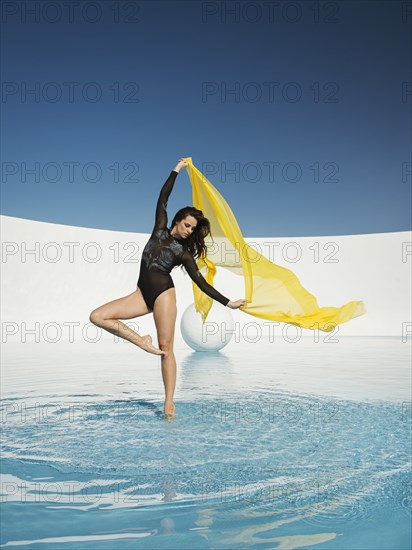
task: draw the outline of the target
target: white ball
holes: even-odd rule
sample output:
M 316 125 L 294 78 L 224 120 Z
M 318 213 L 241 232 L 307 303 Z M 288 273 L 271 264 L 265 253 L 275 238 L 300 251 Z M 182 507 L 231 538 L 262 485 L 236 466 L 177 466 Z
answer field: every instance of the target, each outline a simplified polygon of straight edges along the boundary
M 203 325 L 201 314 L 196 311 L 194 303 L 187 307 L 182 316 L 180 326 L 182 336 L 187 345 L 196 351 L 216 351 L 221 349 L 227 345 L 232 338 L 234 326 L 234 320 L 230 308 L 224 306 L 218 302 L 214 301 Z

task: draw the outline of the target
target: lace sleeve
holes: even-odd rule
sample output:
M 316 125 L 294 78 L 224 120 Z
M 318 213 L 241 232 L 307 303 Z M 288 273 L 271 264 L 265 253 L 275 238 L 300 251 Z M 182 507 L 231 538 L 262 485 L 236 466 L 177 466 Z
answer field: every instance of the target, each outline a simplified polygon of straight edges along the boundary
M 187 250 L 183 252 L 181 259 L 184 266 L 190 277 L 203 292 L 213 299 L 219 302 L 223 305 L 226 306 L 230 300 L 221 294 L 212 286 L 205 280 L 201 273 L 198 269 L 197 265 L 191 254 Z
M 164 184 L 160 192 L 156 207 L 155 222 L 154 231 L 161 229 L 165 229 L 167 225 L 167 204 L 169 196 L 173 188 L 178 172 L 172 170 L 168 178 Z

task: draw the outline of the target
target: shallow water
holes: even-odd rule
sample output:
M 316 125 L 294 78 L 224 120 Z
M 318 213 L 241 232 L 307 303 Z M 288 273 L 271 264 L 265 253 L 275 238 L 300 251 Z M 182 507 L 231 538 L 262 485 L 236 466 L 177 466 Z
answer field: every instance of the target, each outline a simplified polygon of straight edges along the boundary
M 170 423 L 163 418 L 160 360 L 122 341 L 102 341 L 97 343 L 7 344 L 3 353 L 2 546 L 57 549 L 190 548 L 302 548 L 347 549 L 410 548 L 411 526 L 411 343 L 392 338 L 340 338 L 338 343 L 315 342 L 308 338 L 294 343 L 260 341 L 259 345 L 231 343 L 219 353 L 193 353 L 181 342 L 177 342 L 178 377 L 175 397 L 176 419 Z

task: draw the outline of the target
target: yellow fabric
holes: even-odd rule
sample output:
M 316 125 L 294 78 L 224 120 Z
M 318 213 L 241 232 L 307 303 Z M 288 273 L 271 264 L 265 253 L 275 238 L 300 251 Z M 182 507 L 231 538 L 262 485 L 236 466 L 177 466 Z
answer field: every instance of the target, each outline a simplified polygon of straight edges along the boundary
M 367 312 L 362 301 L 352 301 L 340 307 L 319 307 L 316 298 L 302 287 L 297 277 L 292 271 L 271 262 L 244 241 L 241 231 L 234 215 L 224 198 L 205 176 L 194 166 L 191 157 L 183 159 L 188 162 L 187 170 L 192 187 L 193 206 L 202 211 L 210 221 L 212 237 L 208 236 L 205 241 L 208 248 L 207 259 L 197 258 L 197 265 L 208 283 L 212 285 L 216 271 L 216 266 L 221 266 L 244 278 L 245 290 L 244 298 L 250 303 L 240 307 L 241 311 L 263 319 L 293 324 L 303 328 L 330 332 L 338 325 Z M 196 311 L 200 312 L 204 323 L 214 301 L 193 284 L 194 299 Z

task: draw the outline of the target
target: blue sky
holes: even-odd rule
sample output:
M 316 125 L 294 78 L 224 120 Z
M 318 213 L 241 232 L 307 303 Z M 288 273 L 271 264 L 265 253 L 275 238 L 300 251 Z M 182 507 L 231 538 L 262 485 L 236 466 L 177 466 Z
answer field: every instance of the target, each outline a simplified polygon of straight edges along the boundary
M 341 235 L 411 230 L 411 30 L 412 14 L 407 11 L 408 2 L 353 1 L 337 2 L 203 2 L 194 1 L 108 2 L 69 2 L 7 2 L 2 4 L 2 193 L 2 214 L 55 223 L 133 232 L 151 232 L 158 192 L 180 156 L 189 156 L 227 199 L 245 237 Z M 180 172 L 169 202 L 169 222 L 177 209 L 191 203 L 191 187 L 186 171 Z

